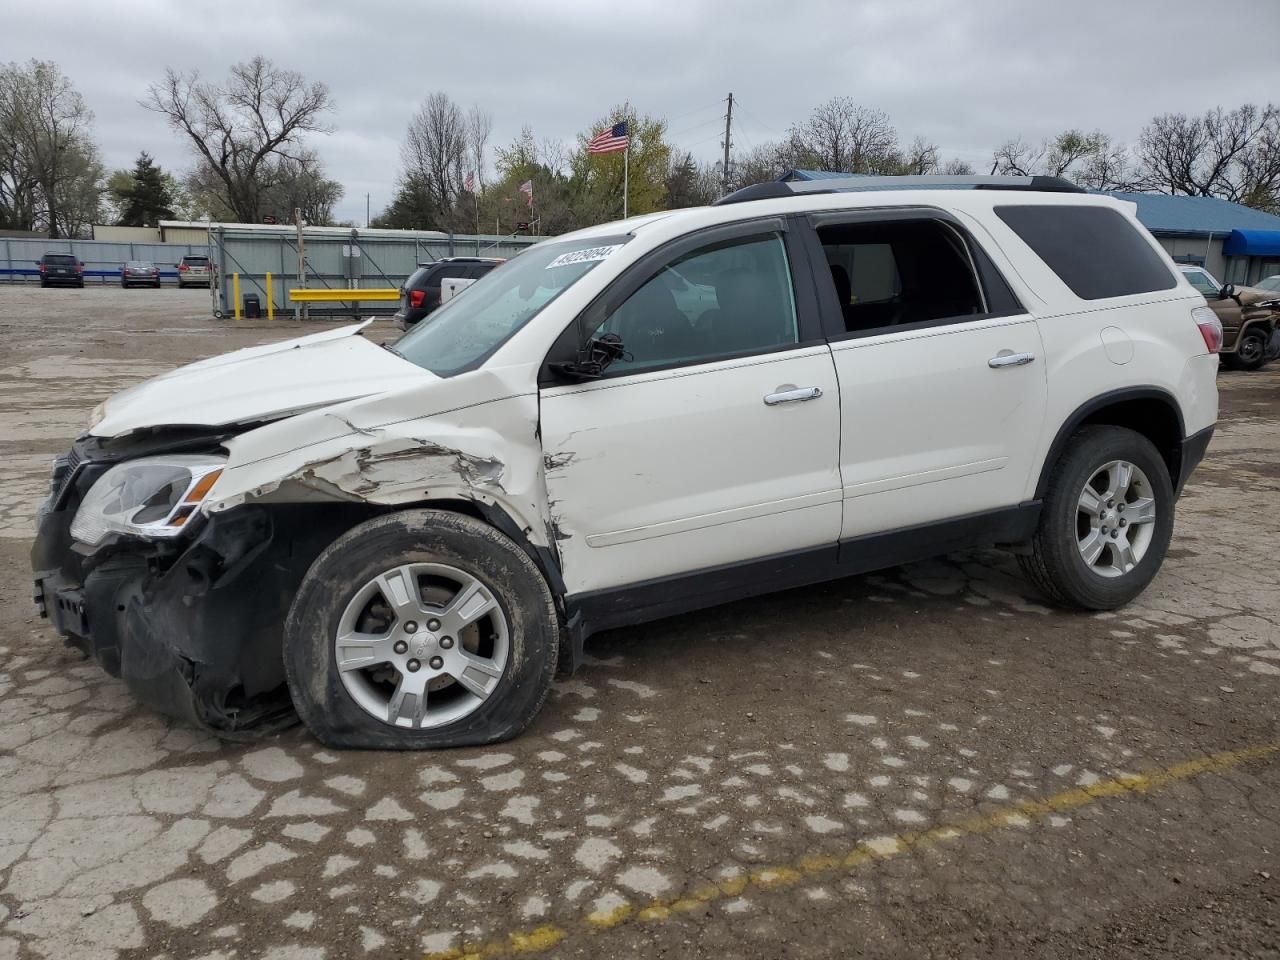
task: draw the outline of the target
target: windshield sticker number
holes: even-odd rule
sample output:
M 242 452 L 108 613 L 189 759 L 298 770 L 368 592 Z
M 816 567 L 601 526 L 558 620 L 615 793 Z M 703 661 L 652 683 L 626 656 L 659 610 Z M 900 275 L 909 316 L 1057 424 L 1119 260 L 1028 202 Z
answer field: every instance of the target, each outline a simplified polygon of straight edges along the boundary
M 622 244 L 615 244 L 584 249 L 562 254 L 551 261 L 545 269 L 549 270 L 561 266 L 603 260 L 622 247 Z

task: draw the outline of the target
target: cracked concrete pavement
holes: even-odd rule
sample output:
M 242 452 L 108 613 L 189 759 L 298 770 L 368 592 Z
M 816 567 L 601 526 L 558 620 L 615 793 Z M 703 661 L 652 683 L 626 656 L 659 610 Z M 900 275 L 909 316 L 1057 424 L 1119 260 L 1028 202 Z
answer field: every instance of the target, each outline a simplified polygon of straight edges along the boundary
M 520 740 L 489 748 L 416 755 L 328 752 L 299 728 L 250 746 L 224 744 L 136 705 L 120 683 L 64 647 L 31 606 L 27 557 L 33 512 L 46 493 L 49 459 L 66 448 L 96 402 L 122 387 L 191 359 L 299 333 L 290 321 L 238 325 L 210 320 L 200 291 L 42 290 L 0 286 L 0 888 L 0 957 L 128 958 L 533 955 L 589 957 L 1100 956 L 1280 956 L 1280 754 L 1265 751 L 1280 740 L 1280 368 L 1220 375 L 1224 415 L 1209 455 L 1182 499 L 1171 556 L 1153 586 L 1126 610 L 1092 616 L 1050 610 L 999 552 L 974 552 L 776 595 L 593 638 L 586 668 L 557 686 L 543 714 Z

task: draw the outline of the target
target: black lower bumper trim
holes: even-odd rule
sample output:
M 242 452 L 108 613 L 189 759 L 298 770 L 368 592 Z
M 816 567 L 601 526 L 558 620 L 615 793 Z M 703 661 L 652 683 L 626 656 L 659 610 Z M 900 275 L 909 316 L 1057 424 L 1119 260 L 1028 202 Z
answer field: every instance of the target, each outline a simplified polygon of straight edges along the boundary
M 1180 495 L 1187 481 L 1197 466 L 1201 463 L 1205 456 L 1213 436 L 1215 427 L 1211 426 L 1184 439 L 1182 443 L 1175 494 Z

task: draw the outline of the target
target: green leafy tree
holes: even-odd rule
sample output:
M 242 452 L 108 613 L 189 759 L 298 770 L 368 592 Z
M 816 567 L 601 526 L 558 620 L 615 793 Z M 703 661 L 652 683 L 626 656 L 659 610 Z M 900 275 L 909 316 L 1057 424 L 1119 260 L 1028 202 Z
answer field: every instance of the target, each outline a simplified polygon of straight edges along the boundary
M 628 164 L 629 170 L 628 213 L 634 215 L 667 209 L 667 181 L 672 151 L 665 139 L 666 121 L 646 115 L 641 116 L 630 103 L 623 103 L 578 136 L 578 149 L 572 160 L 572 181 L 581 198 L 580 215 L 588 224 L 622 217 L 623 202 L 624 158 L 622 151 L 606 154 L 588 154 L 587 142 L 601 131 L 623 121 L 627 122 L 630 141 Z
M 53 238 L 68 232 L 70 223 L 78 231 L 88 211 L 95 209 L 101 197 L 102 169 L 92 137 L 92 112 L 55 62 L 31 60 L 27 63 L 0 64 L 0 224 L 23 230 L 47 229 Z M 61 205 L 65 199 L 74 208 L 64 212 Z
M 154 226 L 162 219 L 174 219 L 175 199 L 172 190 L 172 178 L 166 175 L 146 151 L 141 151 L 132 171 L 117 171 L 109 181 L 108 188 L 119 212 L 118 223 L 124 226 Z

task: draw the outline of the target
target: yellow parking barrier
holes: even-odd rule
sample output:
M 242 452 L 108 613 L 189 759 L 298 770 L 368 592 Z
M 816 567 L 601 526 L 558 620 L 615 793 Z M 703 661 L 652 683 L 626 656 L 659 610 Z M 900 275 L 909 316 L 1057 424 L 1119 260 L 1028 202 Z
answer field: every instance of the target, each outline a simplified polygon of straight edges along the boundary
M 290 298 L 295 302 L 342 302 L 365 301 L 395 301 L 400 299 L 399 290 L 394 288 L 328 288 L 320 289 L 296 288 L 289 291 Z
M 265 293 L 267 301 L 267 319 L 270 321 L 274 319 L 273 277 L 271 272 L 267 272 L 265 276 Z
M 240 292 L 239 273 L 232 273 L 232 283 L 234 318 L 235 322 L 241 320 L 241 307 Z

